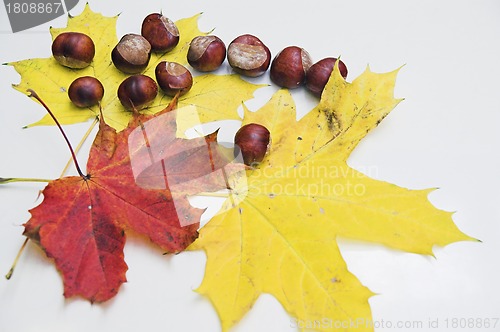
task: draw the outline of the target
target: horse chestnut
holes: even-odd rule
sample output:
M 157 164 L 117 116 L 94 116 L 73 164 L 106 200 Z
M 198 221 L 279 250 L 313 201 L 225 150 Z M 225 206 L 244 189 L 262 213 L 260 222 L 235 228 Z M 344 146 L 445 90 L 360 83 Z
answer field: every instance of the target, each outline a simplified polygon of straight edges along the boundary
M 120 84 L 117 93 L 118 97 L 123 106 L 128 110 L 137 111 L 146 107 L 153 102 L 157 95 L 158 89 L 156 82 L 151 77 L 144 75 L 139 74 L 128 77 Z
M 273 82 L 279 86 L 291 89 L 299 87 L 304 82 L 306 74 L 312 64 L 311 58 L 307 51 L 297 46 L 289 46 L 282 50 L 273 60 L 271 64 L 270 77 Z
M 270 138 L 270 133 L 268 129 L 260 124 L 252 123 L 240 127 L 235 136 L 235 145 L 239 147 L 245 164 L 251 166 L 261 162 L 264 158 L 269 146 Z
M 54 40 L 52 44 L 52 53 L 54 57 L 61 65 L 75 69 L 80 69 L 89 66 L 93 59 L 95 54 L 95 46 L 91 38 L 85 34 L 76 32 L 66 32 L 58 35 Z
M 68 89 L 68 95 L 70 100 L 78 107 L 90 107 L 98 104 L 102 100 L 104 93 L 104 88 L 101 82 L 97 79 L 93 77 L 89 76 L 85 76 L 75 79 L 71 84 Z
M 199 36 L 194 38 L 191 42 L 188 50 L 187 57 L 188 63 L 195 69 L 199 71 L 206 72 L 213 71 L 219 68 L 223 62 L 226 56 L 226 49 L 225 45 L 221 39 L 213 35 L 209 35 L 205 36 Z
M 330 57 L 321 60 L 311 66 L 306 75 L 306 79 L 305 84 L 308 90 L 309 90 L 315 95 L 319 97 L 323 93 L 324 88 L 328 81 L 334 68 L 336 62 L 338 61 L 338 66 L 341 76 L 345 79 L 347 76 L 348 71 L 346 65 L 342 61 L 335 58 Z
M 112 60 L 117 69 L 125 73 L 132 74 L 136 74 L 142 72 L 147 66 L 149 62 L 151 54 L 151 45 L 143 36 L 135 34 L 127 34 L 122 37 L 117 45 L 113 49 L 111 54 Z
M 189 91 L 193 83 L 193 79 L 191 74 L 188 69 L 179 63 L 173 62 L 162 61 L 156 66 L 155 73 L 156 79 L 158 84 L 165 94 L 172 97 L 179 93 L 179 95 L 183 95 Z
M 271 54 L 268 48 L 261 40 L 254 36 L 249 34 L 245 34 L 234 39 L 230 44 L 227 51 L 227 56 L 229 64 L 234 70 L 236 72 L 243 75 L 251 77 L 256 77 L 265 73 L 270 64 L 271 58 Z
M 154 52 L 167 52 L 173 49 L 178 44 L 180 36 L 178 28 L 173 21 L 159 13 L 154 13 L 147 15 L 143 22 L 141 32 L 142 36 L 148 40 Z

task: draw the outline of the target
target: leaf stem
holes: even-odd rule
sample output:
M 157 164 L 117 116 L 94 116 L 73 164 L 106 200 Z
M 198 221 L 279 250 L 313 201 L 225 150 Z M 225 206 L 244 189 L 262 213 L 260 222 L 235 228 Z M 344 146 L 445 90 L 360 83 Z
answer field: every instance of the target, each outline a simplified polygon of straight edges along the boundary
M 10 270 L 9 271 L 5 276 L 6 280 L 10 280 L 14 272 L 16 266 L 20 257 L 26 246 L 29 240 L 29 238 L 27 237 L 24 242 L 17 254 L 15 259 Z
M 49 108 L 43 101 L 36 93 L 34 90 L 30 89 L 26 90 L 30 93 L 29 96 L 34 98 L 41 103 L 43 107 L 44 107 L 55 122 L 62 134 L 70 150 L 77 171 L 80 176 L 84 179 L 88 179 L 88 176 L 84 175 L 79 165 L 74 151 L 69 140 L 66 135 L 60 124 L 55 116 Z
M 95 117 L 95 118 L 90 127 L 84 135 L 83 137 L 75 149 L 75 153 L 78 153 L 81 148 L 90 135 L 93 130 L 98 122 L 99 122 L 99 117 Z M 73 160 L 73 158 L 70 158 L 61 173 L 60 177 L 62 177 L 65 175 Z
M 0 176 L 0 184 L 4 184 L 18 182 L 48 182 L 53 181 L 48 179 L 29 178 L 1 178 Z

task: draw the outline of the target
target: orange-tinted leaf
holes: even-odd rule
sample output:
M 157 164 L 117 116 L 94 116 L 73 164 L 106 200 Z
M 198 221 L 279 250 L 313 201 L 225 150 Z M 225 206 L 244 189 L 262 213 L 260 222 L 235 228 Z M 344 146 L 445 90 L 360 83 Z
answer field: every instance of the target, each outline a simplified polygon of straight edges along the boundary
M 180 252 L 196 239 L 199 220 L 203 210 L 191 207 L 186 196 L 201 191 L 226 189 L 224 174 L 218 172 L 227 162 L 217 145 L 215 134 L 190 140 L 176 138 L 176 111 L 166 110 L 156 115 L 140 115 L 133 118 L 126 129 L 118 133 L 101 119 L 99 131 L 92 146 L 87 166 L 88 175 L 84 178 L 79 176 L 67 177 L 50 182 L 43 192 L 44 200 L 39 206 L 31 210 L 32 217 L 25 225 L 25 235 L 39 243 L 49 257 L 53 258 L 63 277 L 66 297 L 79 295 L 93 302 L 103 302 L 114 296 L 122 283 L 126 281 L 125 274 L 127 267 L 124 261 L 123 252 L 126 232 L 130 230 L 147 237 L 167 252 Z

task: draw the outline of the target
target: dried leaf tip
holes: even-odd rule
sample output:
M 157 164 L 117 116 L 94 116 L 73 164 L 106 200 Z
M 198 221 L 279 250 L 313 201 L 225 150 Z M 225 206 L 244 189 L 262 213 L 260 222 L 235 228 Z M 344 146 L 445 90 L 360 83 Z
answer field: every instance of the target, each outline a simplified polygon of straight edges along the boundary
M 12 266 L 9 271 L 5 276 L 6 280 L 10 280 L 14 272 L 16 266 L 22 253 L 24 250 L 29 240 L 29 238 L 26 238 L 17 254 Z

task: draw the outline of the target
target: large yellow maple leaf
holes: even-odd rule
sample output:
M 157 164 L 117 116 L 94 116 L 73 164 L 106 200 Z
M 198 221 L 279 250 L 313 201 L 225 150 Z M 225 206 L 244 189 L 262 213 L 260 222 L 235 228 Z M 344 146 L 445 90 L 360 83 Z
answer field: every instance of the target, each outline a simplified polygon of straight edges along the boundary
M 340 253 L 336 240 L 339 236 L 381 243 L 393 248 L 415 253 L 432 255 L 432 246 L 443 246 L 452 242 L 473 239 L 460 231 L 454 224 L 450 213 L 435 208 L 426 198 L 431 190 L 409 190 L 386 182 L 374 180 L 347 165 L 346 160 L 359 141 L 385 117 L 401 101 L 392 97 L 397 71 L 381 74 L 372 73 L 369 69 L 351 83 L 345 81 L 335 69 L 318 106 L 297 122 L 293 99 L 287 90 L 279 90 L 264 107 L 256 112 L 245 111 L 243 123 L 260 123 L 270 129 L 272 141 L 268 154 L 258 168 L 247 170 L 245 176 L 231 178 L 232 193 L 222 209 L 200 232 L 199 238 L 189 249 L 204 249 L 208 258 L 204 279 L 197 291 L 209 298 L 217 310 L 224 332 L 236 324 L 251 307 L 262 293 L 272 294 L 296 321 L 299 328 L 309 330 L 372 331 L 371 315 L 368 299 L 372 294 L 348 269 Z
M 74 70 L 61 66 L 53 57 L 24 60 L 10 63 L 21 76 L 21 82 L 13 87 L 26 95 L 28 88 L 37 91 L 54 113 L 61 124 L 69 124 L 82 122 L 96 117 L 99 113 L 98 106 L 81 109 L 72 104 L 67 95 L 67 89 L 73 80 L 82 76 L 93 76 L 99 79 L 105 88 L 105 94 L 101 104 L 106 123 L 118 130 L 125 128 L 131 117 L 130 112 L 125 111 L 118 99 L 116 93 L 119 85 L 128 75 L 121 72 L 111 62 L 111 51 L 117 43 L 116 24 L 118 17 L 106 17 L 92 11 L 87 4 L 83 12 L 77 16 L 69 16 L 67 27 L 49 29 L 53 39 L 61 33 L 70 31 L 85 33 L 93 39 L 96 49 L 94 60 L 88 68 Z M 243 101 L 252 97 L 254 91 L 261 86 L 242 80 L 238 75 L 215 75 L 211 74 L 193 75 L 193 87 L 187 94 L 179 98 L 178 106 L 196 105 L 210 115 L 210 120 L 238 119 L 237 109 Z M 196 26 L 199 15 L 179 20 L 176 24 L 180 32 L 180 42 L 172 51 L 163 54 L 152 53 L 149 65 L 143 73 L 155 79 L 154 71 L 157 64 L 163 60 L 187 64 L 187 53 L 190 41 L 196 36 L 204 34 Z M 159 91 L 157 98 L 145 112 L 155 113 L 163 109 L 172 99 Z M 54 121 L 46 114 L 42 119 L 32 125 L 53 125 Z M 200 115 L 200 121 L 207 121 L 206 115 Z M 131 32 L 138 31 L 141 27 L 131 28 Z

